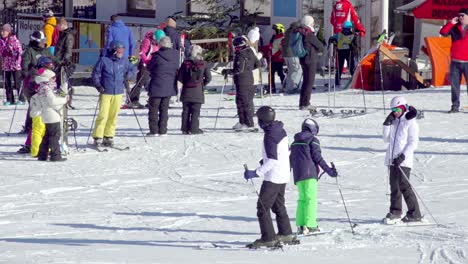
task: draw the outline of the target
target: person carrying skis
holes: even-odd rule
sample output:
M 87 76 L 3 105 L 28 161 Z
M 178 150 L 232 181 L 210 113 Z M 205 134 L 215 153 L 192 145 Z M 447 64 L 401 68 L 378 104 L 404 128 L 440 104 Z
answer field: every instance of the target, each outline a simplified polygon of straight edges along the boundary
M 29 44 L 24 51 L 22 55 L 21 64 L 22 69 L 21 74 L 23 78 L 23 93 L 29 103 L 30 98 L 35 91 L 37 85 L 35 82 L 35 77 L 38 73 L 38 61 L 42 56 L 53 58 L 50 50 L 45 47 L 46 39 L 45 34 L 41 31 L 34 31 L 30 36 L 30 40 Z M 31 141 L 32 119 L 30 116 L 29 106 L 28 109 L 25 120 L 24 131 L 28 136 L 25 143 L 17 152 L 21 154 L 26 153 L 31 153 Z
M 347 62 L 348 68 L 352 77 L 354 73 L 355 63 L 354 58 L 354 54 L 357 47 L 355 34 L 353 31 L 353 26 L 351 22 L 347 21 L 343 24 L 343 31 L 331 37 L 329 42 L 330 42 L 336 45 L 338 57 L 338 69 L 335 75 L 335 84 L 340 87 L 341 83 L 341 78 L 345 61 Z
M 57 26 L 60 32 L 58 40 L 55 46 L 55 58 L 59 67 L 56 72 L 60 75 L 63 70 L 66 76 L 67 81 L 75 71 L 75 66 L 72 60 L 72 51 L 74 44 L 76 31 L 72 28 L 68 28 L 68 22 L 62 18 L 58 20 Z M 68 96 L 69 100 L 67 103 L 67 107 L 71 109 L 75 109 L 72 105 L 72 99 L 74 90 L 68 82 Z M 57 86 L 60 87 L 62 82 L 61 77 L 57 78 Z
M 331 12 L 330 22 L 333 26 L 333 33 L 335 34 L 342 33 L 343 25 L 346 21 L 350 21 L 354 24 L 356 28 L 356 32 L 358 32 L 360 36 L 365 36 L 366 32 L 365 28 L 361 23 L 357 13 L 355 9 L 349 0 L 339 0 L 333 5 L 332 14 Z
M 301 25 L 299 21 L 291 23 L 289 27 L 286 31 L 282 46 L 282 54 L 287 66 L 287 76 L 284 85 L 287 93 L 293 93 L 300 88 L 299 87 L 302 72 L 300 64 L 298 57 L 294 56 L 293 52 L 289 44 L 291 38 L 294 33 Z
M 181 129 L 184 134 L 201 134 L 204 132 L 199 127 L 199 121 L 201 106 L 204 102 L 204 88 L 211 80 L 211 75 L 210 68 L 204 60 L 202 55 L 203 49 L 197 45 L 192 45 L 190 53 L 191 57 L 185 60 L 179 70 L 178 75 L 178 81 L 182 83 L 183 85 L 180 98 L 183 104 L 182 120 Z
M 57 87 L 55 78 L 55 73 L 51 70 L 43 68 L 35 78 L 35 82 L 39 84 L 38 92 L 31 99 L 31 101 L 36 101 L 39 106 L 37 110 L 39 112 L 46 127 L 46 131 L 39 148 L 38 159 L 40 161 L 47 161 L 50 154 L 50 161 L 65 161 L 66 159 L 61 156 L 60 146 L 59 142 L 61 135 L 61 110 L 67 102 L 67 98 L 59 96 L 54 93 Z M 34 115 L 36 111 L 32 111 Z
M 308 110 L 310 106 L 310 101 L 311 95 L 315 80 L 317 65 L 318 52 L 323 49 L 323 45 L 320 41 L 315 34 L 314 23 L 314 17 L 307 15 L 301 19 L 302 26 L 295 31 L 295 33 L 299 32 L 302 37 L 303 47 L 306 51 L 306 55 L 300 58 L 301 67 L 303 72 L 303 81 L 301 89 L 299 104 L 299 110 Z
M 462 80 L 462 74 L 468 81 L 468 36 L 467 32 L 468 20 L 468 8 L 461 8 L 459 14 L 450 21 L 440 30 L 440 34 L 444 36 L 451 36 L 452 43 L 451 44 L 451 50 L 450 75 L 449 75 L 451 86 L 451 101 L 452 103 L 451 108 L 447 113 L 458 113 L 460 110 L 460 93 L 461 89 L 460 85 Z
M 4 24 L 2 28 L 0 42 L 0 51 L 2 58 L 2 63 L 4 75 L 4 83 L 6 94 L 6 100 L 3 105 L 14 105 L 15 103 L 19 105 L 25 105 L 25 99 L 20 87 L 21 87 L 20 81 L 21 67 L 21 57 L 23 50 L 21 44 L 15 35 L 12 33 L 13 29 L 10 24 Z M 15 102 L 14 90 L 16 89 L 18 93 L 18 100 L 19 101 Z
M 115 131 L 117 123 L 117 119 L 125 87 L 125 83 L 129 80 L 135 78 L 135 68 L 125 55 L 125 47 L 123 43 L 119 41 L 112 41 L 106 54 L 100 58 L 96 64 L 92 73 L 92 78 L 95 86 L 100 94 L 99 101 L 99 113 L 96 119 L 96 124 L 93 132 L 94 144 L 97 146 L 112 147 L 114 144 Z
M 236 99 L 237 113 L 240 121 L 233 127 L 234 130 L 239 131 L 251 132 L 256 131 L 253 118 L 254 112 L 254 105 L 253 100 L 255 93 L 253 70 L 260 67 L 260 60 L 262 59 L 263 55 L 255 50 L 255 47 L 260 37 L 258 28 L 254 28 L 249 32 L 248 37 L 244 36 L 236 37 L 233 42 L 235 48 L 235 52 L 233 72 L 233 78 L 236 89 Z
M 262 146 L 263 158 L 260 162 L 261 165 L 256 170 L 245 170 L 244 177 L 247 181 L 260 176 L 264 178 L 260 191 L 257 203 L 257 215 L 260 227 L 261 234 L 261 238 L 246 246 L 251 248 L 268 247 L 276 247 L 278 243 L 291 244 L 298 243 L 297 239 L 293 236 L 290 221 L 285 204 L 285 195 L 286 185 L 289 181 L 290 177 L 290 171 L 288 141 L 288 137 L 282 122 L 275 120 L 275 113 L 274 109 L 268 106 L 262 106 L 257 111 L 258 124 L 265 132 Z M 271 217 L 270 210 L 275 212 L 278 231 L 276 235 Z
M 285 28 L 283 24 L 278 23 L 271 26 L 275 33 L 270 40 L 269 51 L 271 55 L 270 59 L 271 67 L 271 73 L 270 71 L 271 76 L 269 77 L 271 81 L 272 93 L 277 93 L 275 82 L 275 74 L 277 73 L 280 78 L 281 84 L 283 84 L 285 77 L 283 69 L 284 63 L 285 61 L 282 55 L 282 50 L 283 44 L 285 37 Z
M 149 82 L 150 78 L 147 68 L 148 63 L 150 62 L 153 55 L 155 53 L 160 49 L 159 42 L 162 37 L 166 36 L 163 30 L 159 29 L 155 31 L 148 31 L 145 36 L 145 39 L 142 41 L 140 49 L 140 61 L 138 66 L 137 83 L 134 88 L 130 91 L 129 98 L 130 96 L 129 103 L 126 105 L 130 108 L 137 108 L 141 109 L 145 107 L 139 102 L 140 97 L 141 89 L 146 87 Z
M 294 178 L 294 182 L 297 186 L 299 195 L 297 203 L 296 218 L 296 225 L 298 229 L 297 233 L 304 235 L 315 232 L 319 232 L 317 221 L 317 194 L 320 167 L 331 177 L 337 177 L 338 174 L 335 166 L 329 167 L 322 157 L 320 143 L 317 137 L 319 130 L 319 125 L 315 120 L 308 118 L 303 121 L 301 131 L 294 136 L 294 141 L 291 145 L 289 158 Z
M 402 196 L 404 197 L 408 210 L 405 217 L 400 220 L 404 222 L 417 222 L 422 220 L 421 215 L 417 199 L 409 181 L 410 173 L 413 166 L 413 157 L 419 141 L 419 127 L 416 121 L 417 111 L 413 106 L 409 106 L 405 98 L 401 96 L 397 96 L 392 99 L 390 105 L 392 112 L 388 115 L 383 124 L 383 139 L 387 148 L 385 160 L 385 164 L 390 170 L 389 180 L 391 192 L 390 205 L 390 210 L 383 221 L 390 224 L 401 219 L 402 213 Z
M 177 86 L 177 72 L 179 68 L 179 52 L 172 48 L 172 43 L 170 38 L 166 36 L 160 39 L 160 50 L 152 56 L 152 58 L 148 65 L 148 70 L 150 73 L 151 79 L 148 88 L 149 105 L 148 118 L 149 126 L 150 130 L 147 136 L 159 136 L 167 134 L 167 126 L 169 117 L 168 110 L 171 96 L 176 96 L 178 91 Z

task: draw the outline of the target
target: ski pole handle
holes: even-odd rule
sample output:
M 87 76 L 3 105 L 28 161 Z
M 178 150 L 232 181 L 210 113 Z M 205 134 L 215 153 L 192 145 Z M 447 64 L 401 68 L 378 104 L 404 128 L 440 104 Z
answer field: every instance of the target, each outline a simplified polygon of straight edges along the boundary
M 243 165 L 245 170 L 248 170 L 248 168 L 247 164 L 245 164 Z

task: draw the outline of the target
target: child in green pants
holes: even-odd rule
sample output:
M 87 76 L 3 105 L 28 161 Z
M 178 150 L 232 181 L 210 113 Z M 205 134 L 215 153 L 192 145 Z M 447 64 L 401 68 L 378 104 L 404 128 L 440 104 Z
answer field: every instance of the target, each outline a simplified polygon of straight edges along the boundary
M 298 188 L 299 195 L 298 200 L 296 216 L 296 224 L 298 228 L 298 234 L 306 235 L 312 232 L 318 232 L 317 215 L 317 195 L 319 167 L 323 169 L 329 176 L 336 177 L 338 174 L 335 168 L 328 166 L 322 157 L 321 152 L 320 143 L 316 136 L 319 131 L 319 127 L 316 121 L 309 118 L 304 121 L 302 125 L 302 131 L 298 133 L 294 136 L 294 141 L 291 146 L 290 161 L 291 167 L 293 171 L 294 181 Z

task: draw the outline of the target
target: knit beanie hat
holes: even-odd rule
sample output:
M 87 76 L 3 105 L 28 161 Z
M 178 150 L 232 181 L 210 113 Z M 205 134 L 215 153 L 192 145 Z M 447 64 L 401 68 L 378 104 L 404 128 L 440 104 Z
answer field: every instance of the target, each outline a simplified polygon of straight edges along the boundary
M 203 59 L 202 52 L 203 54 L 203 50 L 201 46 L 197 45 L 192 45 L 190 49 L 191 58 L 201 60 Z
M 301 23 L 305 26 L 309 26 L 309 27 L 313 26 L 314 22 L 314 18 L 312 17 L 313 16 L 307 15 L 302 18 Z
M 39 75 L 36 76 L 34 80 L 36 83 L 49 82 L 51 78 L 55 77 L 57 75 L 51 70 L 42 68 L 42 69 L 39 70 Z M 43 71 L 41 70 L 44 69 Z
M 174 28 L 176 28 L 176 24 L 177 24 L 174 18 L 170 17 L 168 17 L 166 22 L 167 24 L 167 26 Z
M 154 35 L 156 42 L 158 42 L 162 39 L 161 38 L 166 36 L 165 32 L 163 30 L 159 29 L 155 31 L 154 34 Z
M 7 23 L 3 25 L 2 30 L 3 31 L 11 33 L 12 31 L 12 26 L 9 24 Z
M 249 31 L 247 35 L 248 38 L 251 43 L 253 43 L 257 42 L 260 38 L 260 32 L 258 27 L 255 27 Z

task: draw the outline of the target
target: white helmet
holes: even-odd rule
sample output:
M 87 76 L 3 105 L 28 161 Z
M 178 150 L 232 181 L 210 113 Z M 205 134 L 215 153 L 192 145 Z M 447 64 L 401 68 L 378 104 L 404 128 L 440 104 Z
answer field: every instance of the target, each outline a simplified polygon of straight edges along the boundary
M 408 104 L 406 99 L 404 97 L 400 96 L 397 96 L 392 99 L 390 104 L 390 108 L 394 108 L 402 105 L 406 107 L 407 108 L 408 108 L 407 105 Z

